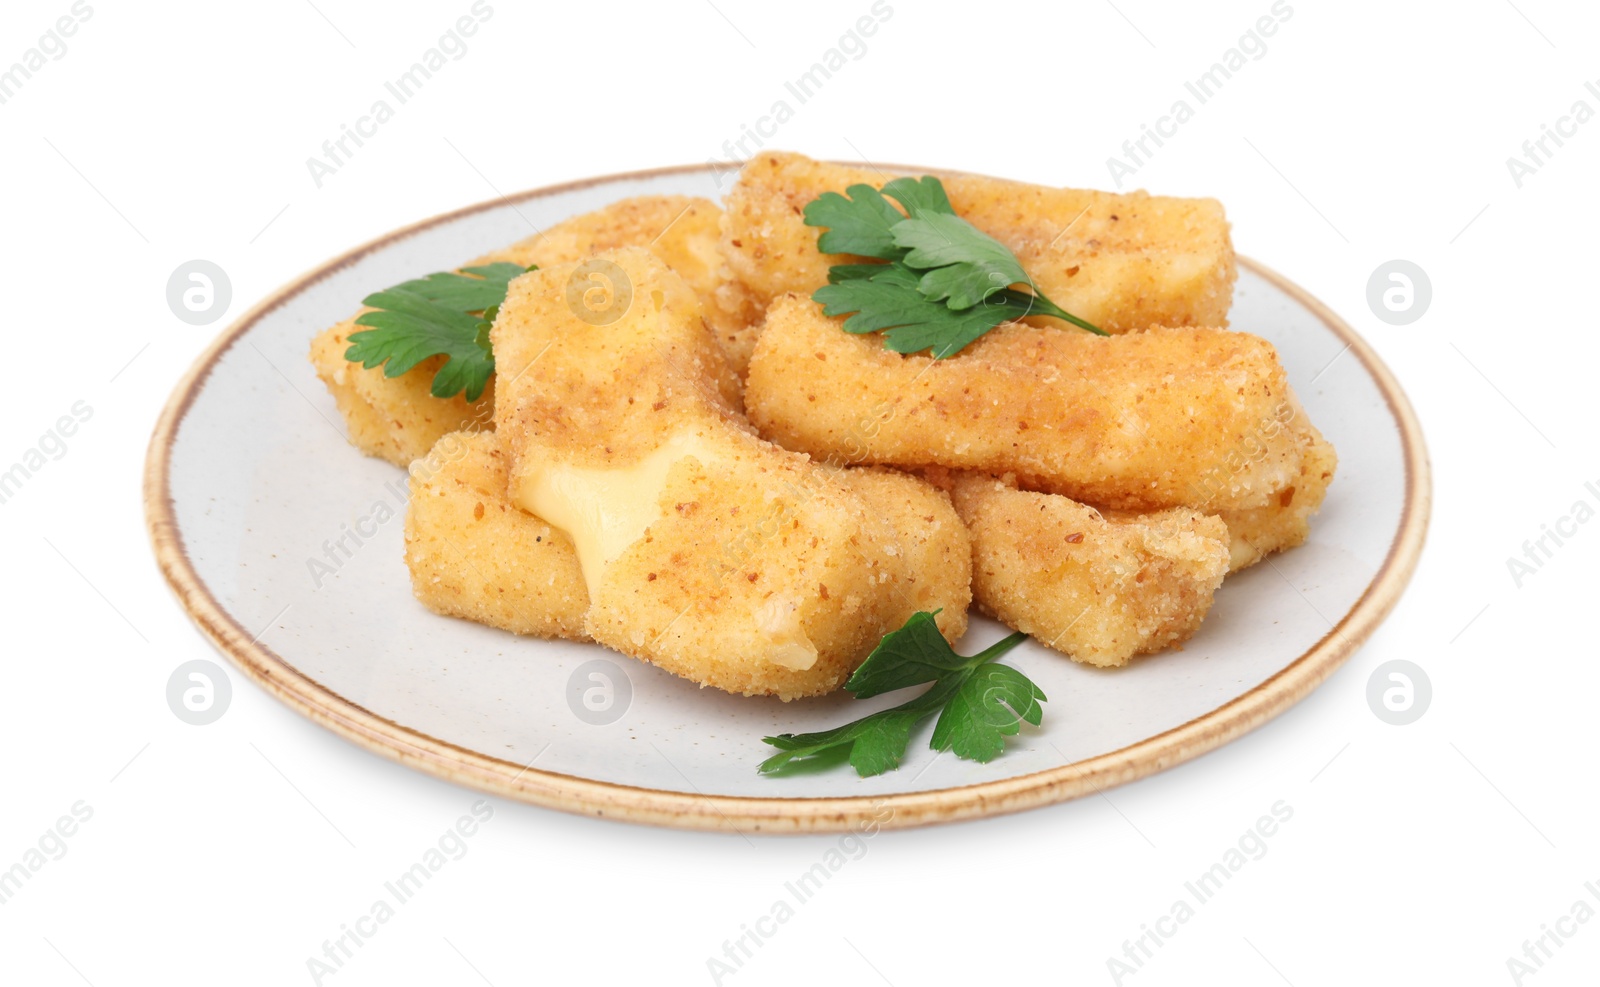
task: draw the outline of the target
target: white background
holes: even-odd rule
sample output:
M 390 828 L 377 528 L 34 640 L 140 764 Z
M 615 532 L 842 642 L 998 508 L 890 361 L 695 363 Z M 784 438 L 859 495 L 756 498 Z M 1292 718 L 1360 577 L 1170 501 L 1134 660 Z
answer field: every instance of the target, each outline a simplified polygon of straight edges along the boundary
M 878 836 L 726 983 L 924 984 L 979 979 L 1111 984 L 1107 964 L 1278 800 L 1294 818 L 1126 984 L 1515 983 L 1506 961 L 1600 883 L 1595 817 L 1595 612 L 1600 523 L 1585 526 L 1518 588 L 1505 563 L 1600 484 L 1593 428 L 1600 120 L 1589 122 L 1518 188 L 1505 161 L 1582 98 L 1600 112 L 1599 11 L 1553 0 L 1471 0 L 1457 5 L 1290 0 L 1293 16 L 1130 182 L 1160 193 L 1214 195 L 1226 202 L 1239 250 L 1285 272 L 1348 318 L 1394 368 L 1424 420 L 1437 480 L 1431 539 L 1411 589 L 1385 627 L 1320 691 L 1258 732 L 1188 765 L 1098 797 L 1003 819 Z M 95 414 L 0 512 L 6 614 L 0 869 L 15 863 L 80 799 L 94 815 L 0 912 L 0 981 L 21 984 L 311 984 L 306 964 L 479 797 L 367 754 L 293 714 L 235 674 L 233 705 L 214 726 L 186 726 L 168 710 L 163 689 L 178 663 L 216 656 L 168 594 L 146 547 L 139 485 L 147 435 L 173 383 L 224 323 L 194 328 L 172 317 L 163 291 L 177 264 L 205 257 L 232 277 L 231 318 L 299 272 L 396 226 L 503 193 L 597 174 L 715 158 L 858 20 L 869 0 L 523 5 L 497 0 L 483 30 L 343 168 L 316 188 L 304 163 L 470 9 L 470 2 L 92 3 L 92 17 L 0 110 L 0 253 L 7 279 L 0 464 L 15 462 L 79 399 Z M 892 15 L 852 60 L 767 143 L 820 157 L 921 163 L 1055 184 L 1110 187 L 1107 163 L 1269 9 L 1269 1 L 891 4 Z M 762 915 L 838 838 L 756 839 L 633 828 L 502 802 L 470 846 L 325 984 L 713 983 L 706 961 Z M 1395 657 L 1418 662 L 1433 680 L 1433 706 L 1410 727 L 1380 723 L 1364 699 L 1371 670 Z M 1411 326 L 1384 325 L 1366 307 L 1367 276 L 1394 257 L 1420 263 L 1433 283 L 1432 307 Z M 18 57 L 70 9 L 68 0 L 9 0 L 0 11 L 0 67 Z M 1600 965 L 1600 919 L 1591 920 L 1525 983 L 1592 983 Z

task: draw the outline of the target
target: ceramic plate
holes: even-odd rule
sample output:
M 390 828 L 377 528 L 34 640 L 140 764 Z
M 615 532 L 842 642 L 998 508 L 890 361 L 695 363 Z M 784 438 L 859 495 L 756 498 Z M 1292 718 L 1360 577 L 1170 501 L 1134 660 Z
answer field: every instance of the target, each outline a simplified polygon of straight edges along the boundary
M 870 709 L 845 694 L 791 703 L 724 695 L 594 645 L 529 639 L 433 614 L 414 601 L 403 559 L 404 473 L 347 445 L 341 419 L 305 357 L 313 334 L 349 315 L 368 292 L 463 260 L 624 196 L 677 193 L 721 198 L 716 174 L 702 166 L 594 179 L 485 203 L 409 227 L 341 256 L 278 291 L 225 332 L 178 386 L 153 435 L 146 476 L 147 514 L 158 559 L 183 605 L 209 637 L 255 682 L 309 718 L 372 750 L 465 786 L 573 812 L 654 824 L 740 831 L 834 831 L 868 819 L 899 827 L 1004 813 L 1069 799 L 1169 768 L 1245 733 L 1302 698 L 1346 659 L 1392 608 L 1415 565 L 1428 521 L 1429 473 L 1421 433 L 1401 388 L 1361 338 L 1309 295 L 1257 263 L 1242 261 L 1231 321 L 1273 342 L 1311 418 L 1338 448 L 1339 471 L 1307 544 L 1226 580 L 1202 629 L 1185 647 L 1112 671 L 1085 668 L 1030 641 L 1007 656 L 1049 695 L 1044 728 L 1024 732 L 992 763 L 980 764 L 929 751 L 925 726 L 900 770 L 862 780 L 846 767 L 776 778 L 757 775 L 765 735 L 833 727 Z M 351 530 L 370 532 L 334 575 L 318 578 L 308 560 L 326 561 L 324 545 Z M 971 653 L 1006 633 L 998 624 L 975 618 L 962 653 Z

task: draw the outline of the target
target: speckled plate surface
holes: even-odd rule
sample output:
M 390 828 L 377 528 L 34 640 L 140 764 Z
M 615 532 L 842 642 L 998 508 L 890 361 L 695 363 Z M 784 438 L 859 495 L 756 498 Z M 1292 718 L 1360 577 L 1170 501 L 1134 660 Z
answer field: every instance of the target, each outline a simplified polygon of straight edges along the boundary
M 1311 692 L 1364 640 L 1391 609 L 1415 566 L 1427 525 L 1430 479 L 1421 432 L 1397 382 L 1356 333 L 1303 291 L 1258 264 L 1242 260 L 1231 325 L 1273 341 L 1312 420 L 1339 449 L 1340 469 L 1308 544 L 1228 579 L 1200 633 L 1183 648 L 1113 671 L 1091 670 L 1029 641 L 1008 656 L 1050 696 L 1043 729 L 1026 731 L 996 762 L 979 764 L 928 751 L 924 727 L 901 770 L 865 780 L 845 768 L 775 778 L 757 776 L 765 735 L 834 726 L 871 708 L 843 694 L 788 704 L 709 691 L 597 646 L 526 639 L 428 612 L 413 600 L 402 556 L 405 474 L 346 445 L 341 418 L 305 357 L 311 336 L 348 315 L 370 290 L 442 268 L 624 196 L 647 194 L 722 195 L 711 169 L 692 167 L 601 178 L 500 199 L 408 227 L 331 261 L 273 294 L 226 331 L 179 384 L 153 435 L 146 476 L 147 515 L 158 559 L 183 605 L 212 640 L 253 680 L 305 715 L 371 750 L 461 784 L 564 810 L 647 823 L 746 832 L 829 831 L 869 818 L 895 827 L 1011 812 L 1100 790 L 1173 766 L 1245 733 Z M 349 530 L 371 533 L 333 575 L 314 573 L 309 561 Z M 976 618 L 965 643 L 967 654 L 1005 634 L 1001 626 Z

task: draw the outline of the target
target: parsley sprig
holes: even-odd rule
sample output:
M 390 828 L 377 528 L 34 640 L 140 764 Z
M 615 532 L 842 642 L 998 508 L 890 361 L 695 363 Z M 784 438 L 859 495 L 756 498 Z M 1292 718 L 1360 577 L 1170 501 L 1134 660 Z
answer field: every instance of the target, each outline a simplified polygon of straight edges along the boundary
M 887 348 L 900 354 L 929 350 L 936 359 L 951 356 L 999 324 L 1028 316 L 1050 316 L 1103 336 L 1107 333 L 1060 308 L 1041 293 L 1009 248 L 955 214 L 940 180 L 932 176 L 895 178 L 879 190 L 865 184 L 850 185 L 844 195 L 828 191 L 805 206 L 804 223 L 825 229 L 817 241 L 820 252 L 874 258 L 885 263 L 833 265 L 829 272 L 830 284 L 816 290 L 812 296 L 829 316 L 849 315 L 842 328 L 855 334 L 883 331 Z
M 398 377 L 430 357 L 441 355 L 449 357 L 434 375 L 430 390 L 433 396 L 446 399 L 464 391 L 468 402 L 479 400 L 495 367 L 488 334 L 511 280 L 531 269 L 513 263 L 502 262 L 433 274 L 368 295 L 362 304 L 376 310 L 358 316 L 356 324 L 372 328 L 350 334 L 345 358 L 369 369 L 383 364 L 385 377 Z
M 934 619 L 936 612 L 916 612 L 901 629 L 888 633 L 845 685 L 860 700 L 931 681 L 932 687 L 911 700 L 831 730 L 763 738 L 781 751 L 760 764 L 760 773 L 772 773 L 797 760 L 814 758 L 848 748 L 848 760 L 862 778 L 898 768 L 914 727 L 934 712 L 940 713 L 929 744 L 936 751 L 952 750 L 960 757 L 987 763 L 1003 751 L 1006 737 L 1018 734 L 1022 721 L 1037 726 L 1042 722 L 1044 693 L 1020 671 L 994 662 L 1028 637 L 1019 631 L 970 658 L 957 654 L 940 633 Z

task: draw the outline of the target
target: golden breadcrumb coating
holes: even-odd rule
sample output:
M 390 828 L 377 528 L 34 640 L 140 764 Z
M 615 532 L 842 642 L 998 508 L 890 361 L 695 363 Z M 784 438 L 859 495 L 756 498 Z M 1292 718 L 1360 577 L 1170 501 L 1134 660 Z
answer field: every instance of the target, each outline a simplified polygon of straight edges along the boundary
M 574 217 L 507 248 L 477 258 L 463 267 L 499 262 L 546 266 L 574 261 L 621 246 L 645 246 L 675 270 L 700 294 L 708 321 L 738 372 L 744 371 L 761 313 L 742 287 L 730 279 L 718 248 L 721 210 L 707 199 L 682 196 L 646 196 L 622 200 L 599 210 Z M 462 429 L 475 430 L 493 427 L 493 382 L 477 404 L 470 404 L 459 395 L 449 399 L 434 398 L 430 391 L 432 378 L 445 359 L 435 356 L 395 379 L 385 377 L 382 366 L 368 369 L 344 359 L 349 334 L 360 330 L 352 317 L 315 337 L 310 358 L 347 421 L 351 442 L 364 452 L 403 466 L 425 453 L 444 434 Z
M 406 557 L 416 598 L 436 613 L 463 618 L 520 634 L 585 641 L 590 639 L 582 628 L 589 598 L 570 538 L 539 519 L 511 505 L 507 497 L 508 465 L 493 432 L 458 432 L 448 435 L 410 466 L 411 493 L 405 524 Z
M 905 566 L 895 585 L 904 591 L 901 601 L 906 617 L 917 611 L 938 612 L 935 623 L 952 643 L 966 633 L 967 609 L 971 601 L 972 557 L 967 529 L 955 511 L 948 493 L 917 477 L 882 467 L 856 467 L 833 471 L 833 477 L 866 503 L 869 510 L 886 518 L 894 529 L 896 545 Z
M 762 311 L 741 284 L 733 280 L 719 248 L 722 209 L 705 198 L 671 195 L 657 195 L 624 199 L 602 209 L 575 217 L 487 257 L 478 262 L 508 261 L 522 265 L 554 266 L 626 246 L 646 247 L 679 275 L 700 298 L 704 315 L 735 374 L 742 377 L 748 363 Z
M 1220 517 L 1227 524 L 1231 538 L 1231 571 L 1237 571 L 1254 564 L 1269 555 L 1303 544 L 1309 535 L 1311 516 L 1319 511 L 1337 467 L 1337 455 L 1334 448 L 1310 422 L 1298 401 L 1293 401 L 1292 419 L 1286 423 L 1301 444 L 1303 452 L 1301 469 L 1294 483 L 1280 491 L 1267 506 L 1249 509 L 1220 511 Z
M 1290 392 L 1273 346 L 1253 335 L 1214 328 L 1159 328 L 1113 337 L 1011 324 L 996 328 L 948 360 L 890 352 L 876 334 L 851 335 L 806 297 L 786 296 L 770 306 L 746 382 L 745 401 L 750 418 L 767 438 L 788 448 L 839 461 L 1016 472 L 1029 489 L 1044 489 L 1109 508 L 1143 510 L 1189 505 L 1209 512 L 1264 506 L 1299 476 L 1301 447 L 1286 429 L 1264 434 L 1260 423 L 1274 420 Z M 1246 441 L 1259 443 L 1258 456 L 1241 453 Z
M 952 491 L 956 509 L 969 528 L 974 549 L 973 594 L 979 609 L 1082 663 L 1099 666 L 1123 666 L 1135 655 L 1152 653 L 1187 640 L 1197 630 L 1229 568 L 1228 532 L 1220 519 L 1183 508 L 1142 515 L 1103 513 L 1063 496 L 1017 490 L 1011 479 L 972 474 L 955 474 Z
M 410 466 L 412 492 L 406 519 L 406 557 L 416 597 L 431 610 L 521 634 L 588 641 L 583 625 L 589 599 L 576 552 L 568 535 L 509 503 L 507 461 L 493 432 L 449 434 Z M 906 554 L 907 575 L 893 585 L 904 591 L 906 612 L 944 610 L 937 619 L 942 631 L 953 641 L 965 633 L 971 578 L 971 555 L 967 534 L 946 493 L 914 477 L 887 469 L 867 467 L 839 471 L 835 478 L 895 525 L 896 546 Z
M 960 557 L 966 534 L 951 512 L 939 518 L 937 491 L 916 493 L 915 480 L 851 478 L 761 440 L 730 401 L 723 383 L 733 375 L 701 315 L 701 302 L 680 277 L 645 249 L 630 248 L 599 255 L 626 288 L 591 308 L 565 291 L 578 265 L 555 265 L 514 280 L 491 332 L 502 384 L 496 407 L 496 429 L 511 458 L 509 489 L 512 502 L 564 529 L 573 540 L 591 597 L 585 628 L 595 640 L 695 681 L 735 693 L 776 695 L 785 699 L 828 692 L 840 685 L 887 631 L 898 628 L 918 607 L 944 607 L 942 630 L 960 632 L 968 593 L 964 580 L 931 581 L 912 567 L 922 559 Z
M 1193 199 L 1062 189 L 982 177 L 959 176 L 942 179 L 955 212 L 1011 249 L 1043 294 L 1068 311 L 1114 334 L 1152 326 L 1226 326 L 1237 270 L 1229 229 L 1221 204 L 1213 199 Z M 793 153 L 765 152 L 748 162 L 725 200 L 722 247 L 732 273 L 763 305 L 790 291 L 808 295 L 827 281 L 827 267 L 852 258 L 817 252 L 818 229 L 803 224 L 803 208 L 825 191 L 841 192 L 857 182 L 880 188 L 889 177 L 875 169 L 823 163 Z M 1038 324 L 1060 326 L 1048 319 Z

